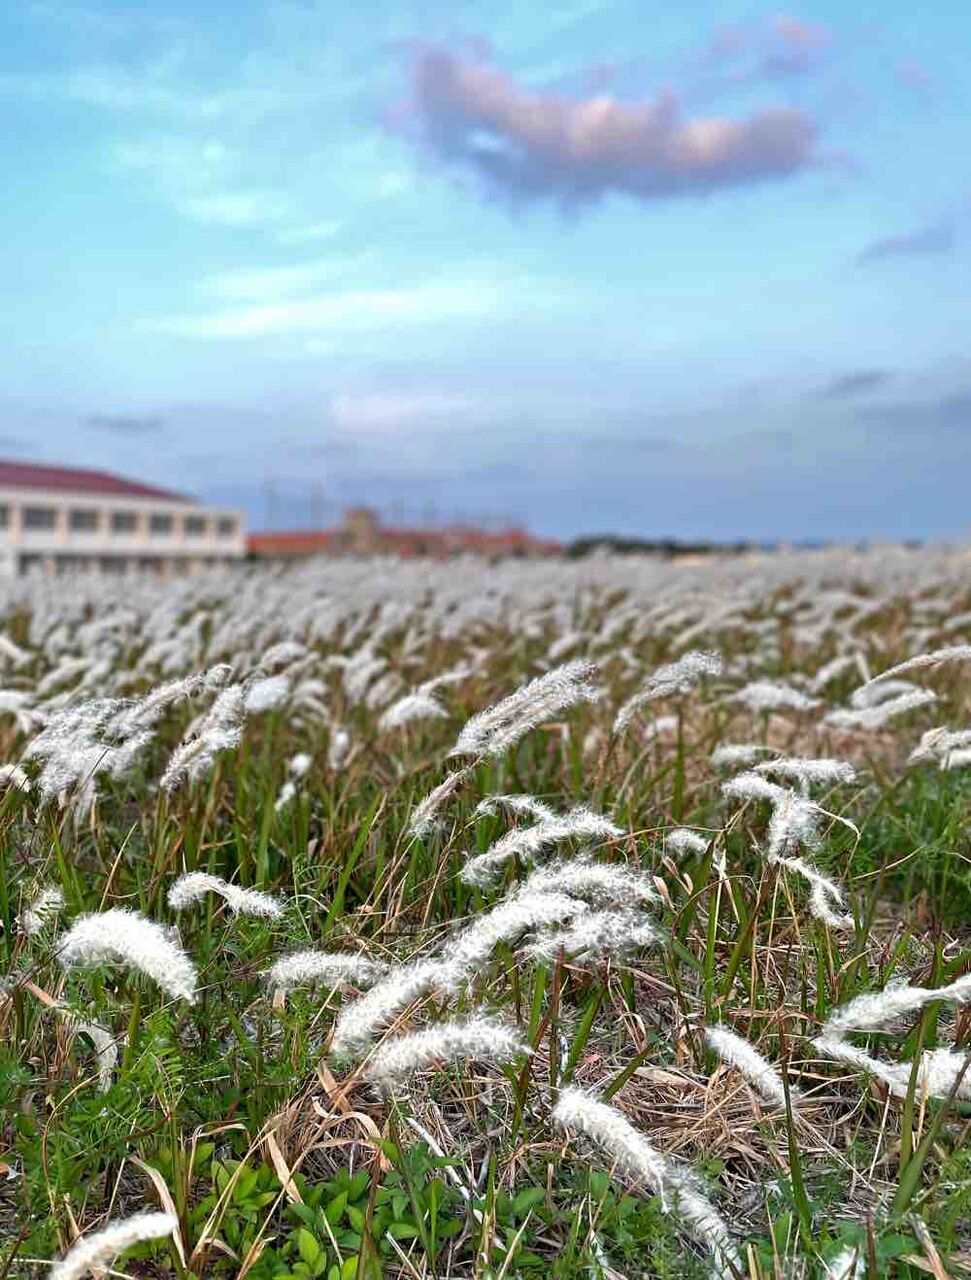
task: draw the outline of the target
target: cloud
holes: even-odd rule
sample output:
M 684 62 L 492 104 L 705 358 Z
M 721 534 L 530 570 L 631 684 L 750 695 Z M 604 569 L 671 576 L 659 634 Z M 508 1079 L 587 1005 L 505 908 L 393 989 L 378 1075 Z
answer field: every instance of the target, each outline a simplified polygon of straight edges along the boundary
M 860 369 L 834 377 L 818 394 L 818 398 L 827 401 L 842 401 L 870 391 L 886 384 L 893 376 L 889 371 L 875 369 Z
M 412 68 L 413 97 L 405 124 L 415 125 L 422 144 L 445 161 L 473 171 L 490 187 L 518 200 L 552 197 L 574 207 L 614 192 L 647 199 L 696 194 L 790 176 L 817 164 L 815 125 L 803 112 L 789 108 L 765 108 L 741 120 L 715 116 L 684 119 L 673 94 L 627 103 L 606 96 L 575 98 L 529 90 L 504 73 L 441 48 L 427 48 L 415 57 Z
M 899 235 L 876 239 L 863 249 L 857 257 L 857 264 L 863 265 L 894 258 L 916 256 L 942 256 L 952 252 L 957 241 L 953 228 L 947 225 L 932 225 Z
M 124 436 L 141 436 L 161 433 L 165 427 L 165 422 L 161 417 L 123 414 L 96 414 L 85 419 L 84 425 L 89 429 L 108 432 Z
M 206 338 L 242 338 L 284 333 L 335 331 L 339 333 L 400 329 L 401 325 L 424 325 L 498 315 L 509 302 L 509 291 L 500 283 L 483 281 L 432 283 L 406 288 L 336 292 L 198 314 L 142 321 L 141 328 L 180 336 Z
M 869 423 L 891 429 L 902 434 L 936 435 L 953 433 L 959 441 L 971 440 L 971 389 L 962 389 L 933 399 L 922 401 L 914 400 L 866 407 L 858 411 Z
M 351 432 L 392 432 L 401 427 L 451 428 L 469 424 L 471 419 L 478 426 L 481 422 L 481 405 L 465 396 L 437 391 L 401 392 L 386 392 L 357 395 L 339 395 L 333 402 L 332 409 L 335 422 L 340 429 Z
M 707 47 L 708 62 L 729 66 L 732 81 L 741 83 L 760 80 L 776 80 L 809 75 L 819 68 L 832 43 L 832 35 L 828 28 L 783 14 L 777 14 L 764 24 L 722 26 L 717 29 Z
M 338 276 L 356 269 L 369 259 L 369 254 L 362 253 L 278 267 L 245 269 L 223 272 L 207 278 L 203 283 L 203 291 L 225 301 L 241 301 L 280 298 L 308 291 Z

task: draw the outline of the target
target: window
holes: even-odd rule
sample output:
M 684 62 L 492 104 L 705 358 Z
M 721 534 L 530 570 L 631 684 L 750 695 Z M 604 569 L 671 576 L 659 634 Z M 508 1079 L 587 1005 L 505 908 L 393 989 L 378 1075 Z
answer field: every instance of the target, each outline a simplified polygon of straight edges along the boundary
M 6 528 L 9 526 L 10 508 L 5 504 L 0 504 L 0 528 Z
M 234 517 L 219 517 L 217 524 L 217 533 L 220 538 L 230 538 L 236 535 L 236 521 Z
M 149 530 L 151 536 L 170 536 L 173 531 L 173 516 L 163 513 L 153 513 L 150 518 Z
M 99 512 L 95 509 L 82 508 L 71 510 L 69 514 L 69 527 L 72 532 L 96 532 L 99 526 Z
M 56 519 L 55 509 L 48 507 L 28 506 L 23 509 L 23 526 L 26 531 L 49 531 L 55 529 Z
M 206 531 L 206 519 L 202 516 L 193 515 L 185 517 L 184 526 L 184 530 L 187 537 L 200 537 L 205 535 Z
M 113 511 L 111 517 L 111 529 L 114 534 L 126 534 L 133 533 L 136 528 L 136 513 L 128 511 Z

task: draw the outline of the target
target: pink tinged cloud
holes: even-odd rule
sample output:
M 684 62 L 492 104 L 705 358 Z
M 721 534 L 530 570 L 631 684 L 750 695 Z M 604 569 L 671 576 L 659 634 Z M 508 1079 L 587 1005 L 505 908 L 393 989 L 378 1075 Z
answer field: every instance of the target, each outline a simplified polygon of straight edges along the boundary
M 645 199 L 701 193 L 793 175 L 816 164 L 815 126 L 801 111 L 785 108 L 764 109 L 740 120 L 721 117 L 683 119 L 674 95 L 662 95 L 651 101 L 624 103 L 605 96 L 577 99 L 525 89 L 504 73 L 439 49 L 422 51 L 413 65 L 413 115 L 425 145 L 445 160 L 470 167 L 495 188 L 517 199 L 558 197 L 567 205 L 582 204 L 614 191 Z

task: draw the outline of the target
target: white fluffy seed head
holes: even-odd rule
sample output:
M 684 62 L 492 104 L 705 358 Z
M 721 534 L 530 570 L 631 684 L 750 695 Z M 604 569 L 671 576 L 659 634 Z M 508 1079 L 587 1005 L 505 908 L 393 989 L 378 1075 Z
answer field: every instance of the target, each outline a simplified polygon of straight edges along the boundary
M 60 963 L 66 968 L 93 968 L 112 963 L 124 964 L 145 974 L 170 995 L 191 1002 L 195 1000 L 197 977 L 195 969 L 187 954 L 168 935 L 161 925 L 131 911 L 115 908 L 103 912 L 81 915 L 61 940 L 57 952 Z
M 564 1129 L 582 1132 L 600 1146 L 623 1173 L 642 1182 L 661 1197 L 663 1206 L 681 1226 L 713 1252 L 721 1273 L 727 1276 L 733 1274 L 733 1268 L 740 1269 L 740 1259 L 728 1226 L 700 1190 L 697 1183 L 686 1170 L 658 1152 L 619 1110 L 572 1086 L 561 1090 L 552 1113 L 553 1122 Z
M 408 1035 L 385 1041 L 370 1058 L 366 1071 L 367 1077 L 388 1090 L 409 1076 L 435 1065 L 467 1059 L 496 1063 L 510 1062 L 530 1052 L 529 1047 L 518 1028 L 509 1025 L 494 1017 L 480 1015 L 463 1020 L 450 1020 Z
M 462 729 L 451 754 L 499 758 L 514 746 L 523 736 L 553 716 L 583 702 L 595 701 L 602 696 L 602 690 L 593 683 L 598 673 L 595 664 L 585 660 L 578 660 L 564 664 L 536 678 L 497 704 L 473 716 Z
M 273 992 L 287 993 L 299 987 L 316 983 L 362 987 L 368 986 L 386 973 L 389 966 L 357 955 L 304 950 L 282 957 L 262 974 L 267 984 Z
M 336 1021 L 330 1048 L 333 1056 L 340 1059 L 359 1055 L 397 1015 L 436 985 L 441 973 L 441 964 L 434 960 L 419 960 L 406 965 L 395 966 L 366 993 L 343 1007 Z
M 843 785 L 852 783 L 856 777 L 855 767 L 848 762 L 826 758 L 780 757 L 776 759 L 764 761 L 756 765 L 756 772 L 793 781 L 807 786 Z
M 716 676 L 722 673 L 723 663 L 719 654 L 711 652 L 693 651 L 684 655 L 675 662 L 661 667 L 655 671 L 645 685 L 621 706 L 614 720 L 613 729 L 614 734 L 621 733 L 631 722 L 638 711 L 645 705 L 658 699 L 688 693 L 706 676 Z
M 241 888 L 217 876 L 202 872 L 192 872 L 181 875 L 171 886 L 167 898 L 169 906 L 174 910 L 178 911 L 205 898 L 211 892 L 223 898 L 234 914 L 242 914 L 266 918 L 279 918 L 283 913 L 283 905 L 277 898 L 256 890 Z
M 80 1280 L 91 1272 L 106 1267 L 124 1250 L 144 1241 L 163 1238 L 176 1230 L 178 1223 L 174 1214 L 155 1212 L 144 1212 L 111 1223 L 101 1230 L 78 1240 L 63 1258 L 53 1264 L 49 1273 L 49 1280 Z
M 748 1041 L 725 1026 L 707 1028 L 706 1037 L 708 1045 L 723 1062 L 736 1069 L 767 1103 L 778 1106 L 785 1106 L 785 1089 L 781 1075 Z M 790 1099 L 794 1103 L 798 1100 L 794 1090 L 790 1090 Z
M 23 909 L 17 919 L 18 930 L 27 936 L 34 936 L 40 933 L 48 922 L 56 916 L 65 906 L 65 897 L 59 886 L 49 886 L 39 892 L 35 898 Z
M 664 940 L 665 935 L 645 913 L 627 908 L 586 912 L 563 928 L 542 933 L 537 940 L 526 948 L 526 954 L 533 959 L 552 963 L 562 952 L 573 965 L 595 964 L 609 957 L 620 959 L 637 950 L 656 945 Z
M 461 876 L 464 882 L 481 887 L 491 884 L 509 860 L 516 856 L 532 860 L 547 847 L 569 840 L 612 840 L 623 836 L 623 831 L 608 819 L 582 805 L 564 815 L 553 814 L 530 826 L 517 828 L 508 832 L 487 851 L 469 860 L 462 869 Z

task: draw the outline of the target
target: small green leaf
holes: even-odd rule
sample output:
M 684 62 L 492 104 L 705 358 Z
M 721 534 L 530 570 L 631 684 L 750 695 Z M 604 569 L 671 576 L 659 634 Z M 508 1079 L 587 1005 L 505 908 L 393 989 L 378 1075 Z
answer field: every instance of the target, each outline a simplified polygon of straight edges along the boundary
M 313 1267 L 321 1253 L 320 1247 L 315 1237 L 305 1228 L 301 1227 L 297 1233 L 297 1245 L 300 1256 L 309 1267 Z

